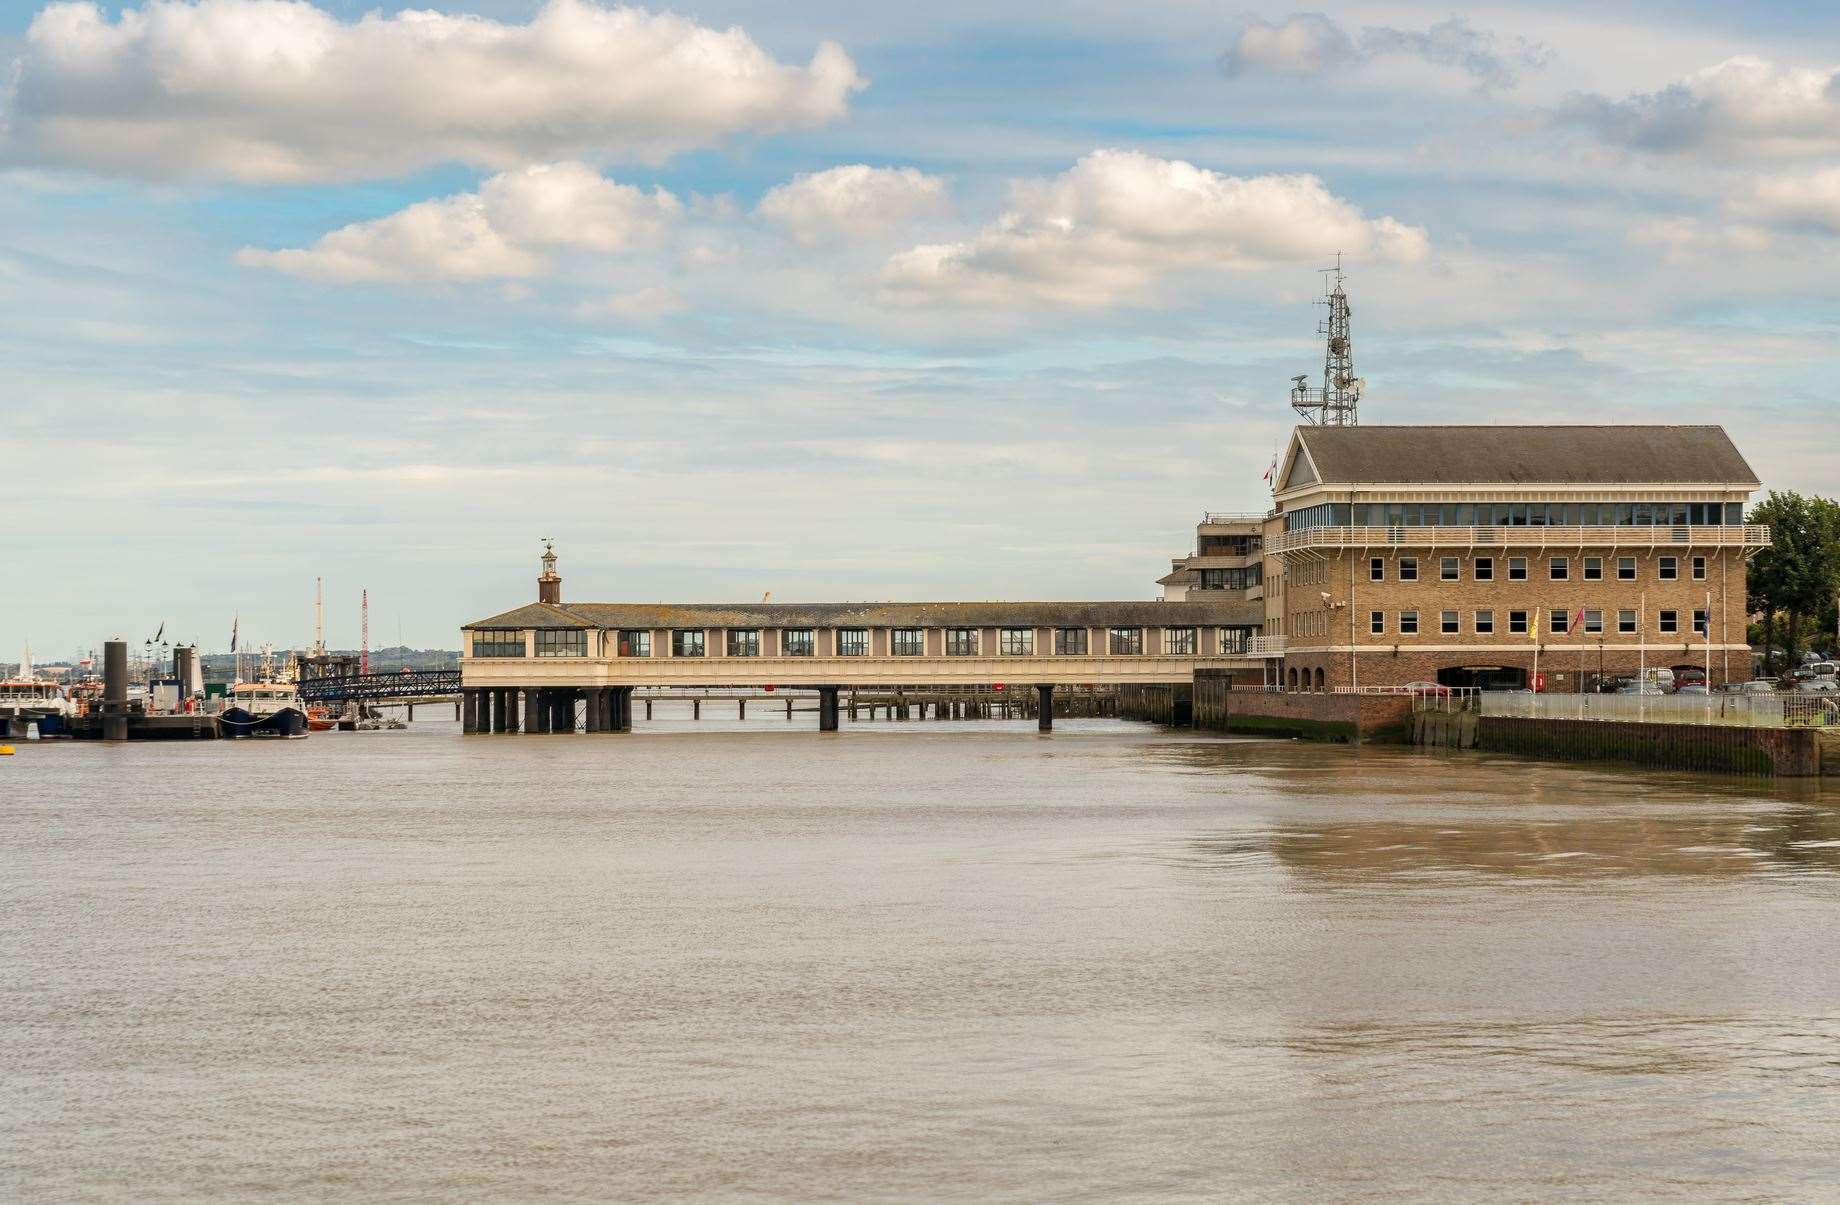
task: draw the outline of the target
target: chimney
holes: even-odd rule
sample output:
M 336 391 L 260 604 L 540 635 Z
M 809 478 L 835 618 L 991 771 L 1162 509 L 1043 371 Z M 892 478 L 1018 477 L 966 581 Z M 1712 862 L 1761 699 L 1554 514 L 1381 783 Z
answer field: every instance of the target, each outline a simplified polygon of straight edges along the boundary
M 543 568 L 537 580 L 539 602 L 560 605 L 561 601 L 561 579 L 556 570 L 557 557 L 553 549 L 552 541 L 545 538 L 545 551 L 541 559 Z

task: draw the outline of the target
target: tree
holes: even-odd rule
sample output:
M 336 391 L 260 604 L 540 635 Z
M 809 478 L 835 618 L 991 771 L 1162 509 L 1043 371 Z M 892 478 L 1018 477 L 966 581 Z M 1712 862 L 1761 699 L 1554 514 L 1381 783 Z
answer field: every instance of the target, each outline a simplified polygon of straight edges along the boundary
M 1804 617 L 1822 616 L 1840 591 L 1840 504 L 1826 498 L 1806 498 L 1792 491 L 1773 491 L 1751 511 L 1749 522 L 1771 527 L 1771 546 L 1753 558 L 1747 572 L 1747 592 L 1750 608 L 1761 616 L 1766 650 L 1766 672 L 1771 671 L 1778 614 L 1784 617 L 1784 647 L 1792 666 L 1799 652 Z

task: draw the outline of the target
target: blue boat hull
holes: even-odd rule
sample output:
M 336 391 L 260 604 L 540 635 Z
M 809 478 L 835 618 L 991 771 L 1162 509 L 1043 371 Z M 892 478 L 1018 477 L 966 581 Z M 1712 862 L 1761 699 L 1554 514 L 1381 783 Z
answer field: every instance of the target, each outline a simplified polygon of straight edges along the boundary
M 219 718 L 221 732 L 225 738 L 252 737 L 305 737 L 308 731 L 307 716 L 300 710 L 292 707 L 259 717 L 240 707 L 230 707 L 225 710 Z

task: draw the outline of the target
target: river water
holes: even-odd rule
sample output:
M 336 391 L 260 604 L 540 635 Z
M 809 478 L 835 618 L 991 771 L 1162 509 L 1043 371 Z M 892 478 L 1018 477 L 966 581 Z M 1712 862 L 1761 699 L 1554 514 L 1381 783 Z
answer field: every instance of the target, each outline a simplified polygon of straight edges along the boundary
M 1835 1200 L 1840 1181 L 1840 789 L 1183 734 L 1113 721 L 1065 721 L 1046 739 L 1026 723 L 862 723 L 830 738 L 768 716 L 744 724 L 662 719 L 627 736 L 461 737 L 450 722 L 276 744 L 27 745 L 0 767 L 0 1195 L 15 1200 L 655 1200 Z

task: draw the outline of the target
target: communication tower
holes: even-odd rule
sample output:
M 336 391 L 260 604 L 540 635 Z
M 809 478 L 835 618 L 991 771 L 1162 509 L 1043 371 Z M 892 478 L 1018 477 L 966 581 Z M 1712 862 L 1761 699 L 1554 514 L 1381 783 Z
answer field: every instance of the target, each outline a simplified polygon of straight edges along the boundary
M 368 609 L 368 590 L 364 589 L 361 594 L 361 633 L 360 674 L 368 675 L 369 671 Z
M 1308 387 L 1306 374 L 1294 377 L 1290 398 L 1292 407 L 1311 425 L 1352 426 L 1358 424 L 1357 406 L 1365 381 L 1354 375 L 1349 302 L 1345 291 L 1340 252 L 1336 266 L 1323 270 L 1326 295 L 1321 304 L 1327 308 L 1326 317 L 1319 323 L 1318 332 L 1326 341 L 1323 384 L 1320 389 Z

